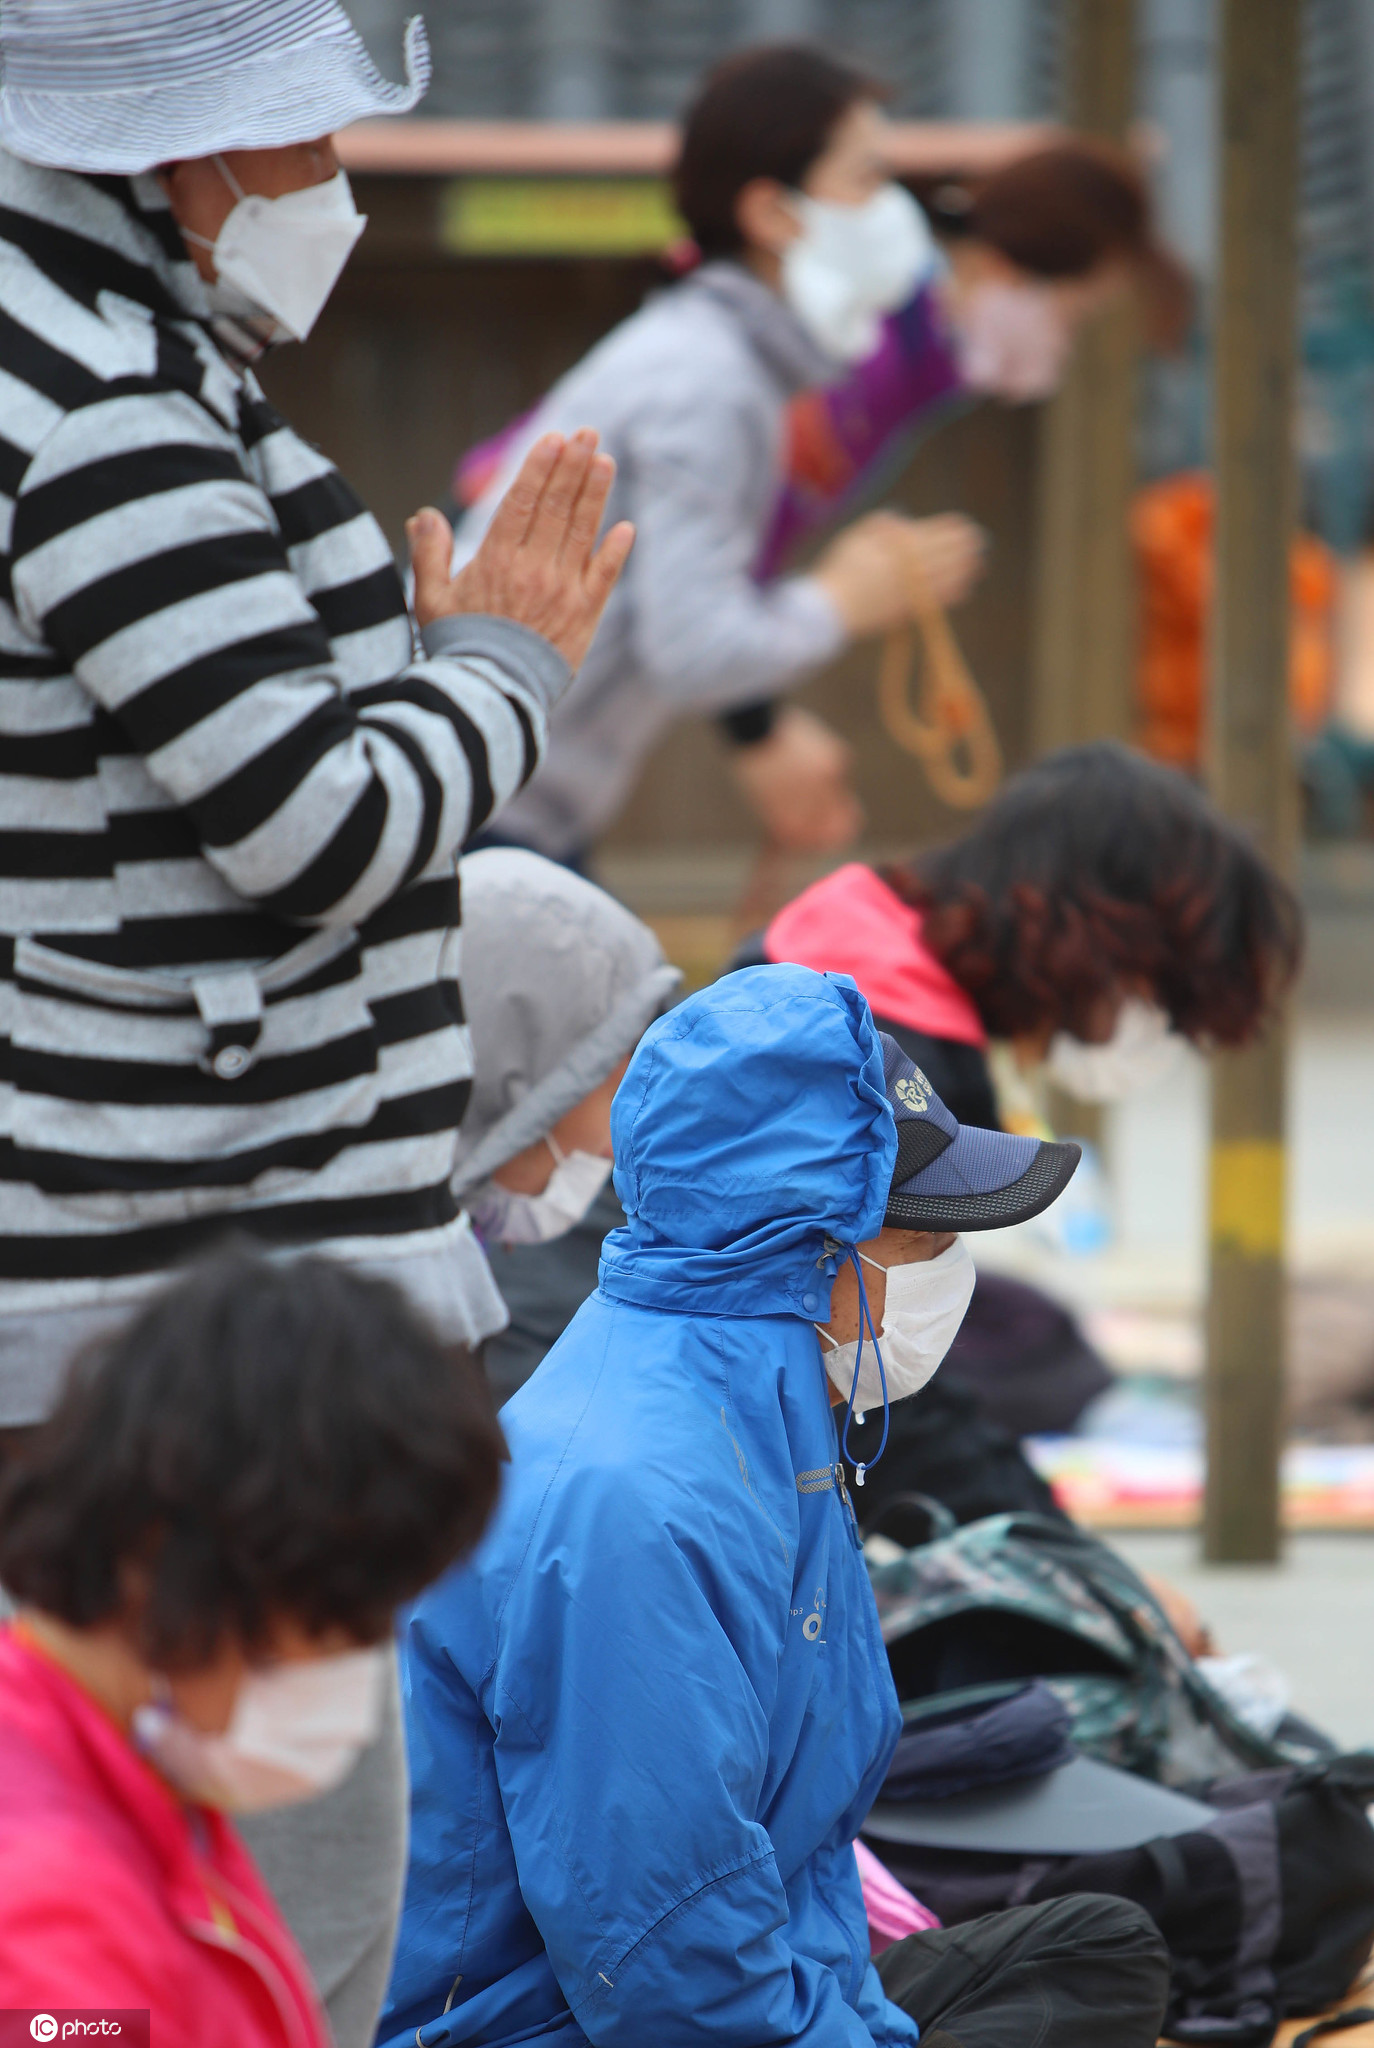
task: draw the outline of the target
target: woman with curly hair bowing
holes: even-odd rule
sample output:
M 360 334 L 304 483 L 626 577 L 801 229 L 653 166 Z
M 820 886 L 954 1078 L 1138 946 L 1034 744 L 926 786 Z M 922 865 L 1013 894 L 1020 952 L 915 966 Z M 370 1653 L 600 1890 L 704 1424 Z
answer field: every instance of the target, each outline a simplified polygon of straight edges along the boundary
M 1301 942 L 1301 913 L 1290 889 L 1188 779 L 1111 742 L 1064 749 L 1015 777 L 962 838 L 881 870 L 851 863 L 812 886 L 780 911 L 748 951 L 748 957 L 849 972 L 867 996 L 880 1023 L 921 1064 L 962 1122 L 998 1123 L 986 1054 L 991 1039 L 1009 1041 L 1023 1069 L 1043 1062 L 1050 1077 L 1084 1100 L 1107 1101 L 1128 1093 L 1159 1069 L 1161 1043 L 1172 1035 L 1202 1046 L 1243 1044 L 1254 1038 L 1297 968 Z
M 1061 750 L 1012 779 L 965 835 L 894 866 L 847 864 L 799 895 L 739 952 L 735 965 L 785 961 L 853 975 L 883 1029 L 918 1063 L 961 1123 L 996 1127 L 1002 1122 L 988 1059 L 991 1041 L 1007 1042 L 1021 1071 L 1039 1070 L 1081 1100 L 1114 1100 L 1166 1074 L 1180 1043 L 1235 1046 L 1254 1039 L 1296 970 L 1301 948 L 1301 912 L 1290 889 L 1188 778 L 1111 742 Z M 1024 1415 L 1027 1352 L 1042 1342 L 1075 1363 L 1055 1397 L 1082 1405 L 1107 1377 L 1063 1313 L 1021 1282 L 982 1277 L 949 1369 L 918 1406 L 893 1418 L 902 1438 L 883 1467 L 892 1486 L 932 1492 L 965 1520 L 1012 1507 L 1048 1510 L 1050 1497 L 1013 1440 L 1032 1428 L 1067 1427 L 1073 1414 L 1032 1421 Z M 1015 1406 L 1002 1403 L 996 1356 L 1014 1346 L 1018 1362 Z M 961 1387 L 959 1351 L 977 1345 L 969 1377 Z M 865 1494 L 866 1513 L 881 1513 L 882 1490 Z

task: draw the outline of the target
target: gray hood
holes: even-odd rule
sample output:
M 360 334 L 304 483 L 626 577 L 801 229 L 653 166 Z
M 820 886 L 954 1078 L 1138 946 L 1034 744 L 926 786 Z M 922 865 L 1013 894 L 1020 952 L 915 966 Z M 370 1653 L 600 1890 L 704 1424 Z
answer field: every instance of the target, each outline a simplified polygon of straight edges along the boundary
M 539 855 L 519 849 L 491 848 L 468 855 L 460 863 L 464 1001 L 473 1044 L 473 1093 L 456 1143 L 453 1189 L 460 1197 L 525 1148 L 547 1135 L 565 1113 L 601 1083 L 673 997 L 682 981 L 651 930 L 599 887 Z

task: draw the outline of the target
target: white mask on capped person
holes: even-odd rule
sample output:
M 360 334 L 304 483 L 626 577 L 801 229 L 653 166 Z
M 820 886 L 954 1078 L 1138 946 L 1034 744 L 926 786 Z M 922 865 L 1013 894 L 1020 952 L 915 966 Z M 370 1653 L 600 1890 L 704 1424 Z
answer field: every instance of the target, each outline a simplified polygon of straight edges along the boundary
M 483 1240 L 508 1244 L 530 1244 L 555 1240 L 580 1223 L 604 1187 L 613 1169 L 613 1160 L 579 1150 L 564 1154 L 551 1134 L 544 1139 L 555 1159 L 555 1169 L 544 1189 L 536 1195 L 508 1190 L 498 1181 L 490 1178 L 462 1199 Z
M 1169 1076 L 1181 1057 L 1184 1040 L 1172 1030 L 1168 1014 L 1155 1004 L 1132 996 L 1123 1000 L 1112 1036 L 1103 1044 L 1089 1044 L 1062 1030 L 1052 1038 L 1043 1067 L 1047 1078 L 1075 1099 L 1087 1103 L 1106 1103 L 1120 1100 Z
M 161 1683 L 162 1697 L 135 1710 L 131 1724 L 136 1745 L 166 1780 L 191 1801 L 233 1812 L 250 1812 L 315 1797 L 339 1784 L 380 1731 L 388 1644 L 251 1671 L 240 1682 L 229 1727 L 221 1734 L 207 1734 L 188 1723 L 174 1708 L 165 1678 Z
M 886 1291 L 882 1329 L 879 1335 L 889 1403 L 906 1398 L 925 1386 L 943 1361 L 966 1314 L 975 1283 L 975 1269 L 963 1237 L 958 1237 L 934 1260 L 883 1266 L 861 1251 L 862 1262 L 886 1273 Z M 873 1342 L 866 1339 L 854 1396 L 854 1419 L 861 1423 L 868 1408 L 882 1406 L 883 1392 Z M 853 1385 L 858 1342 L 840 1345 L 818 1326 L 818 1334 L 826 1347 L 825 1366 L 829 1379 L 847 1398 Z
M 183 237 L 211 250 L 219 282 L 208 289 L 214 309 L 246 324 L 272 323 L 267 339 L 305 339 L 312 329 L 368 219 L 357 211 L 346 174 L 341 170 L 329 180 L 272 197 L 244 192 L 222 156 L 213 159 L 237 200 L 214 241 L 184 228 Z
M 820 347 L 840 361 L 857 361 L 872 352 L 880 337 L 882 315 L 905 305 L 933 259 L 933 241 L 922 211 L 903 186 L 888 182 L 862 204 L 848 205 L 815 199 L 801 193 L 790 195 L 802 221 L 802 232 L 782 254 L 782 292 L 787 303 Z

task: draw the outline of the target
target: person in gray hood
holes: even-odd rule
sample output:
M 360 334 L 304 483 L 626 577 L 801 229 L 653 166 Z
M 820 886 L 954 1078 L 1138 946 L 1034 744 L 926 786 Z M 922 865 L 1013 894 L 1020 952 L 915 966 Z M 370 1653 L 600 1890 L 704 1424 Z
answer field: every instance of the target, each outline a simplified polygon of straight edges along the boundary
M 610 1103 L 643 1030 L 673 1001 L 682 979 L 650 929 L 602 890 L 554 862 L 522 849 L 491 848 L 461 861 L 466 999 L 474 1065 L 473 1095 L 457 1142 L 452 1188 L 477 1227 L 511 1316 L 509 1328 L 488 1339 L 483 1353 L 496 1400 L 503 1403 L 523 1382 L 594 1285 L 601 1238 L 622 1219 L 610 1182 Z
M 878 337 L 880 313 L 905 301 L 937 257 L 916 203 L 893 181 L 879 87 L 817 49 L 782 44 L 735 55 L 709 79 L 687 118 L 675 186 L 679 206 L 705 259 L 698 270 L 651 301 L 596 346 L 493 453 L 484 488 L 457 530 L 456 562 L 477 549 L 515 465 L 540 431 L 589 421 L 619 465 L 607 516 L 636 521 L 637 546 L 577 683 L 552 720 L 548 755 L 529 785 L 504 811 L 485 843 L 517 843 L 576 865 L 623 805 L 648 753 L 677 715 L 747 713 L 734 763 L 743 790 L 779 844 L 847 845 L 860 823 L 845 744 L 807 710 L 789 705 L 773 720 L 767 745 L 751 745 L 749 723 L 853 641 L 908 619 L 918 581 L 943 603 L 964 596 L 980 564 L 982 536 L 957 513 L 923 521 L 879 511 L 848 525 L 806 574 L 759 577 L 775 505 L 785 476 L 788 402 L 801 390 L 830 382 Z

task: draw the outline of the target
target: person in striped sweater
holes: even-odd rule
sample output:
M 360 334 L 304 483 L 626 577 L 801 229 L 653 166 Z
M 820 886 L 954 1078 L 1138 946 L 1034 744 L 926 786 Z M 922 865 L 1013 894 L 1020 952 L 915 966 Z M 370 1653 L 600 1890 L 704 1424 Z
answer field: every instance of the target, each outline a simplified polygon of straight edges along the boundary
M 412 104 L 424 84 L 385 86 L 333 0 L 13 1 L 0 35 L 0 944 L 4 1121 L 0 1144 L 0 1426 L 31 1424 L 49 1409 L 74 1346 L 145 1296 L 171 1267 L 229 1229 L 272 1245 L 310 1243 L 393 1274 L 448 1336 L 475 1343 L 505 1314 L 448 1184 L 472 1067 L 459 990 L 459 893 L 454 854 L 525 782 L 542 756 L 548 710 L 568 686 L 628 548 L 628 529 L 594 545 L 612 470 L 590 434 L 548 438 L 534 452 L 482 557 L 450 581 L 447 526 L 436 512 L 412 522 L 419 643 L 384 535 L 343 479 L 268 404 L 249 366 L 266 339 L 304 332 L 361 228 L 328 135 L 343 120 Z M 410 64 L 425 68 L 417 23 Z
M 545 437 L 531 452 L 479 554 L 453 578 L 448 523 L 429 510 L 411 522 L 415 619 L 381 530 L 331 464 L 273 411 L 250 367 L 267 343 L 307 334 L 362 227 L 329 138 L 345 122 L 414 105 L 429 71 L 419 22 L 407 34 L 407 86 L 382 81 L 336 0 L 6 0 L 0 18 L 0 1305 L 0 1430 L 26 1427 L 51 1411 L 74 1350 L 131 1317 L 172 1267 L 230 1232 L 270 1247 L 307 1244 L 392 1277 L 445 1339 L 474 1343 L 504 1324 L 506 1311 L 449 1184 L 473 1068 L 460 991 L 458 851 L 535 770 L 550 713 L 580 663 L 633 537 L 623 523 L 596 540 L 614 469 L 590 432 Z M 252 1824 L 250 1844 L 315 1972 L 339 2048 L 370 2043 L 388 1971 L 405 1858 L 404 1775 L 394 1680 L 384 1734 L 335 1793 Z

